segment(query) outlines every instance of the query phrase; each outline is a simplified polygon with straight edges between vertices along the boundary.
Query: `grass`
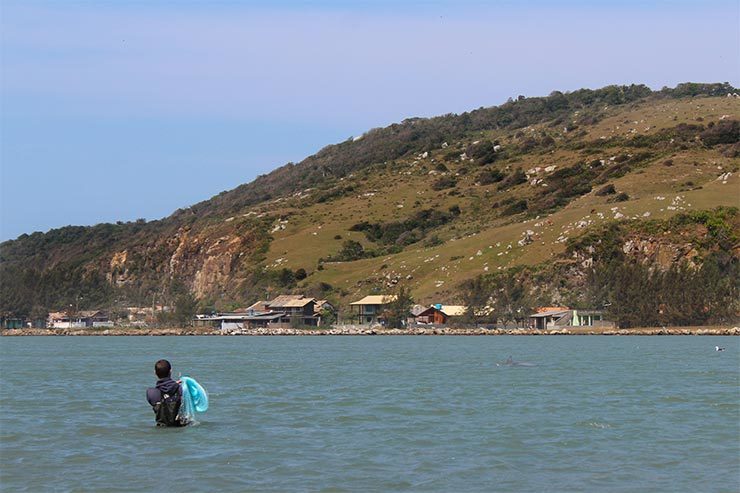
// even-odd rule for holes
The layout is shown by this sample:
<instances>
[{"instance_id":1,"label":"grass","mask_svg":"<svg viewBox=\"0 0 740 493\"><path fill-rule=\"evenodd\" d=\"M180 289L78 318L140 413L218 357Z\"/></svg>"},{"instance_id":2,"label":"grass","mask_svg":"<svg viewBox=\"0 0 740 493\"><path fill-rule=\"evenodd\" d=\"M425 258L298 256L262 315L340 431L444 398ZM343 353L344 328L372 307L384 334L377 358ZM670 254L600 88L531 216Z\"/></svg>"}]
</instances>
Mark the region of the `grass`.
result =
<instances>
[{"instance_id":1,"label":"grass","mask_svg":"<svg viewBox=\"0 0 740 493\"><path fill-rule=\"evenodd\" d=\"M368 174L352 195L309 207L274 210L272 214L291 213L288 227L274 235L266 263L273 266L282 257L281 267L304 268L311 274L304 283L326 282L346 293L339 302L344 303L375 290L383 291L389 275L407 283L418 302L459 302L456 286L469 277L517 265L544 263L565 251L565 243L557 238L577 236L583 232L582 223L593 225L613 220L617 212L626 218L666 218L682 210L703 209L724 205L739 205L740 180L735 172L725 184L716 180L718 175L737 166L717 151L697 147L656 152L654 157L625 176L611 180L618 192L625 192L631 197L627 202L607 203L608 197L598 197L593 192L574 200L564 208L536 219L522 215L513 216L515 220L499 217L492 204L510 197L532 198L536 189L526 184L509 191L496 191L497 184L477 187L474 183L479 166L454 160L444 162L451 175L466 167L472 170L468 173L457 177L456 195L449 195L450 190L432 191L432 184L439 179L439 173L428 174L449 153L449 149L432 150L427 160L412 156L376 173ZM335 235L361 242L365 248L374 248L363 233L347 231L351 225L364 220L378 222L400 220L423 208L446 209L457 203L463 211L461 218L434 231L444 243L425 249L422 242L410 246L398 254L350 262L325 264L322 271L315 270L320 258L336 253L343 243L334 239ZM725 114L737 114L737 102L723 98L706 98L698 100L674 100L607 111L607 117L592 127L581 127L587 131L586 140L595 140L602 136L629 138L634 128L638 133L652 134L683 122L694 123L700 115L704 124ZM504 170L570 166L581 161L641 151L623 147L602 149L586 158L580 151L558 148L551 152L511 156L488 166ZM487 131L484 137L501 141L505 150L515 146L513 136ZM526 230L535 231L535 241L525 246L516 244ZM524 130L537 132L548 129L544 123ZM462 143L462 147L482 137L480 132ZM689 191L681 188L686 182L694 183ZM672 166L662 164L671 158Z\"/></svg>"}]
</instances>

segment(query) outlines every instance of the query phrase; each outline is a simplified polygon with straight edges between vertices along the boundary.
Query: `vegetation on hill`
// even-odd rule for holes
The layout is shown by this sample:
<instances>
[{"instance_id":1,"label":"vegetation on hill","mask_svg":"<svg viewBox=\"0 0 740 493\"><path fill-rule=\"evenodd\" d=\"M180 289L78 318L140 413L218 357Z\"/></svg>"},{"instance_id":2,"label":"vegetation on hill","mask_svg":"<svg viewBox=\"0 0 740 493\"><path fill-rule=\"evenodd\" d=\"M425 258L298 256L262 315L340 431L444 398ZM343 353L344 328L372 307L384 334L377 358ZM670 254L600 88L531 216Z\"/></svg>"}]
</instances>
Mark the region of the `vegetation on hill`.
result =
<instances>
[{"instance_id":1,"label":"vegetation on hill","mask_svg":"<svg viewBox=\"0 0 740 493\"><path fill-rule=\"evenodd\" d=\"M287 290L328 298L340 306L354 296L386 292L405 282L417 301L459 302L489 308L470 311L471 321L493 316L509 324L537 304L568 303L577 306L607 306L622 325L714 322L731 319L738 308L725 297L736 292L738 223L736 211L715 207L739 205L729 190L737 190L740 148L739 102L729 84L685 84L655 92L642 85L618 86L510 100L501 106L425 119L412 118L326 148L296 164L290 163L253 181L159 220L65 228L27 235L0 244L0 313L26 315L77 307L115 310L125 306L176 306L171 323L195 310L233 309ZM662 252L696 241L690 262L680 256L660 268L622 252L626 241L659 243ZM679 283L701 286L690 304L668 288ZM646 297L645 290L659 290L660 296ZM579 257L588 249L595 250L592 257Z\"/></svg>"},{"instance_id":2,"label":"vegetation on hill","mask_svg":"<svg viewBox=\"0 0 740 493\"><path fill-rule=\"evenodd\" d=\"M480 276L462 283L461 288L469 308L469 319L477 321L501 321L505 323L528 317L535 306L551 305L554 299L573 308L602 309L622 328L645 326L682 326L731 323L740 311L740 258L736 252L740 230L740 214L737 208L722 208L679 214L669 219L657 221L612 222L589 231L571 242L565 252L555 262L511 269L505 272ZM654 253L661 248L675 251L671 262L663 265Z\"/></svg>"},{"instance_id":3,"label":"vegetation on hill","mask_svg":"<svg viewBox=\"0 0 740 493\"><path fill-rule=\"evenodd\" d=\"M249 183L178 212L176 216L193 214L197 216L237 212L246 207L324 184L329 180L346 177L365 167L399 159L411 153L426 152L439 148L444 142L457 140L475 132L496 129L517 129L549 120L552 125L567 124L566 117L576 111L581 111L573 127L594 123L604 116L604 106L624 105L652 97L658 99L703 96L724 96L738 91L727 83L707 84L687 83L653 92L646 85L610 86L598 90L584 89L568 93L555 91L546 97L519 97L499 106L479 109L457 115L450 114L432 118L410 118L400 123L368 131L358 139L349 139L342 143L328 146L297 164L289 163ZM524 151L532 150L525 145Z\"/></svg>"}]
</instances>

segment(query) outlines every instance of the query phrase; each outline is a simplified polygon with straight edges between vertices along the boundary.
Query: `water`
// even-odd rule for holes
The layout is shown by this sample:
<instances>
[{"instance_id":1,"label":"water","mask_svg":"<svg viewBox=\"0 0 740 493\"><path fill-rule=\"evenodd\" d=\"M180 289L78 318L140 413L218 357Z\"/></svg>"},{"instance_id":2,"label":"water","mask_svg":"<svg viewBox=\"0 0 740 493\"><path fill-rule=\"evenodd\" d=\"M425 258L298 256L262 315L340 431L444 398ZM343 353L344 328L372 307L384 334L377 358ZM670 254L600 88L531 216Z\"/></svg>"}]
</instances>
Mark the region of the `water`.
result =
<instances>
[{"instance_id":1,"label":"water","mask_svg":"<svg viewBox=\"0 0 740 493\"><path fill-rule=\"evenodd\" d=\"M138 337L0 338L2 382L0 484L2 491L299 491L322 492L361 491L546 491L591 492L676 491L735 492L740 490L740 338L716 337ZM155 429L152 411L145 400L145 388L154 384L153 363L162 356L172 360L175 369L198 379L209 390L211 406L197 426L181 429ZM505 367L494 364L510 356L539 366ZM726 352L714 352L714 345L726 346Z\"/></svg>"}]
</instances>

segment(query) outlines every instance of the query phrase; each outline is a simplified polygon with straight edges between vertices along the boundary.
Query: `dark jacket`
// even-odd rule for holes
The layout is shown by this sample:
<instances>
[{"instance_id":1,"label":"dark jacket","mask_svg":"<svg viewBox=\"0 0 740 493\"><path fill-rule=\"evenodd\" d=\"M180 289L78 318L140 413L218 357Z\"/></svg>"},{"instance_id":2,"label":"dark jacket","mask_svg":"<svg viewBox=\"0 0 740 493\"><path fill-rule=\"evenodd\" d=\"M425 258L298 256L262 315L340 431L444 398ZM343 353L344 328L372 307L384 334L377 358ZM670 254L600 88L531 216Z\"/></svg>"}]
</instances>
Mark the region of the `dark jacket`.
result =
<instances>
[{"instance_id":1,"label":"dark jacket","mask_svg":"<svg viewBox=\"0 0 740 493\"><path fill-rule=\"evenodd\" d=\"M179 384L170 377L166 377L158 380L155 387L147 389L147 399L150 405L154 406L158 402L160 402L162 398L162 394L167 394L172 395L176 393L179 386Z\"/></svg>"},{"instance_id":2,"label":"dark jacket","mask_svg":"<svg viewBox=\"0 0 740 493\"><path fill-rule=\"evenodd\" d=\"M148 388L146 393L148 402L152 406L158 421L158 425L161 425L157 405L162 402L165 393L169 396L168 402L177 402L177 406L175 406L175 413L181 401L182 390L179 384L170 377L166 377L158 380L154 388ZM178 421L174 426L184 426L186 423ZM170 426L174 425L170 422Z\"/></svg>"}]
</instances>

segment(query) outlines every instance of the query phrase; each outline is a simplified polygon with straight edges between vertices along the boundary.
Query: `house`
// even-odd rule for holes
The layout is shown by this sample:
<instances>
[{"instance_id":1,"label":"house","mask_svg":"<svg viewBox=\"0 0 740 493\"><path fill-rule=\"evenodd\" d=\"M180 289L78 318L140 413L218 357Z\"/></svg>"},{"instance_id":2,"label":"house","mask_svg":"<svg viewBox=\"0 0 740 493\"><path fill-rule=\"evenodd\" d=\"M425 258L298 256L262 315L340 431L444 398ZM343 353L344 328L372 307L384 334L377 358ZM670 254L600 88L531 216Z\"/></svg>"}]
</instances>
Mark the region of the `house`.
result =
<instances>
[{"instance_id":1,"label":"house","mask_svg":"<svg viewBox=\"0 0 740 493\"><path fill-rule=\"evenodd\" d=\"M572 315L572 311L566 307L544 307L529 317L530 323L530 327L540 330L553 329L557 327L561 327L570 326Z\"/></svg>"},{"instance_id":2,"label":"house","mask_svg":"<svg viewBox=\"0 0 740 493\"><path fill-rule=\"evenodd\" d=\"M254 315L266 313L270 311L267 306L267 301L260 300L251 305L244 310L247 314Z\"/></svg>"},{"instance_id":3,"label":"house","mask_svg":"<svg viewBox=\"0 0 740 493\"><path fill-rule=\"evenodd\" d=\"M615 323L606 319L605 314L603 310L573 310L572 324L573 326L592 327L609 327L611 328L615 327Z\"/></svg>"},{"instance_id":4,"label":"house","mask_svg":"<svg viewBox=\"0 0 740 493\"><path fill-rule=\"evenodd\" d=\"M265 305L270 312L283 312L292 325L301 325L316 326L318 323L318 319L315 315L315 299L299 295L280 295Z\"/></svg>"},{"instance_id":5,"label":"house","mask_svg":"<svg viewBox=\"0 0 740 493\"><path fill-rule=\"evenodd\" d=\"M80 315L84 321L86 327L91 327L95 328L102 327L113 327L114 325L113 321L111 321L107 313L100 311L94 310L92 311L84 311L80 312Z\"/></svg>"},{"instance_id":6,"label":"house","mask_svg":"<svg viewBox=\"0 0 740 493\"><path fill-rule=\"evenodd\" d=\"M75 324L78 324L81 328L83 325L75 320L73 323L73 318L65 312L49 312L47 326L51 328L70 328L74 326L79 326Z\"/></svg>"},{"instance_id":7,"label":"house","mask_svg":"<svg viewBox=\"0 0 740 493\"><path fill-rule=\"evenodd\" d=\"M416 315L416 323L442 325L447 324L450 317L458 317L464 315L467 309L467 307L459 305L450 305L434 304Z\"/></svg>"},{"instance_id":8,"label":"house","mask_svg":"<svg viewBox=\"0 0 740 493\"><path fill-rule=\"evenodd\" d=\"M327 300L315 300L314 311L314 316L316 317L318 326L322 325L322 319L325 314L329 314L331 319L332 320L336 320L336 316L337 312L336 308Z\"/></svg>"},{"instance_id":9,"label":"house","mask_svg":"<svg viewBox=\"0 0 740 493\"><path fill-rule=\"evenodd\" d=\"M270 301L259 301L246 308L239 309L233 312L218 313L213 315L196 315L196 324L200 326L207 326L218 327L224 330L230 329L273 328L286 328L297 325L305 325L314 326L319 325L321 319L317 305L323 308L334 308L325 300L318 300L300 295L281 295Z\"/></svg>"},{"instance_id":10,"label":"house","mask_svg":"<svg viewBox=\"0 0 740 493\"><path fill-rule=\"evenodd\" d=\"M352 310L352 319L357 321L359 325L368 324L378 324L382 319L382 313L386 305L396 300L398 296L392 295L369 295L355 302L350 303Z\"/></svg>"},{"instance_id":11,"label":"house","mask_svg":"<svg viewBox=\"0 0 740 493\"><path fill-rule=\"evenodd\" d=\"M582 310L570 309L566 307L542 307L529 317L530 323L530 327L540 330L552 329L564 327L614 327L614 323L605 319L603 310Z\"/></svg>"},{"instance_id":12,"label":"house","mask_svg":"<svg viewBox=\"0 0 740 493\"><path fill-rule=\"evenodd\" d=\"M415 304L411 309L410 311L411 315L411 318L416 319L417 316L423 312L428 309L428 307L424 305Z\"/></svg>"},{"instance_id":13,"label":"house","mask_svg":"<svg viewBox=\"0 0 740 493\"><path fill-rule=\"evenodd\" d=\"M97 310L90 310L86 311L80 311L73 314L66 312L53 312L49 314L48 321L48 326L52 328L83 328L112 327L114 324L104 312Z\"/></svg>"},{"instance_id":14,"label":"house","mask_svg":"<svg viewBox=\"0 0 740 493\"><path fill-rule=\"evenodd\" d=\"M20 329L26 327L26 322L25 318L21 317L0 317L0 328L5 329Z\"/></svg>"},{"instance_id":15,"label":"house","mask_svg":"<svg viewBox=\"0 0 740 493\"><path fill-rule=\"evenodd\" d=\"M198 317L197 325L217 327L223 330L252 328L281 327L287 326L289 319L284 312L271 312L256 314L250 314L246 312L230 312L226 313L221 313L211 316Z\"/></svg>"}]
</instances>

